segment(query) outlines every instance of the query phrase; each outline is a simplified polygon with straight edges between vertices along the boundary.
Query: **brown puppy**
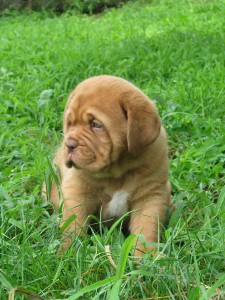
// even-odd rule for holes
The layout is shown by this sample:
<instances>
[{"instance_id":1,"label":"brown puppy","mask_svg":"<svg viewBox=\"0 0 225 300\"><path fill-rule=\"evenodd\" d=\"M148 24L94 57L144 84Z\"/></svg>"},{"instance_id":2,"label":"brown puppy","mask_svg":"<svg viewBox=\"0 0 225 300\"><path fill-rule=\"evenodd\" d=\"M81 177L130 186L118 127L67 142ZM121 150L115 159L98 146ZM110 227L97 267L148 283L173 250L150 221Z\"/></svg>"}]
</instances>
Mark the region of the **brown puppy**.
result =
<instances>
[{"instance_id":1,"label":"brown puppy","mask_svg":"<svg viewBox=\"0 0 225 300\"><path fill-rule=\"evenodd\" d=\"M166 134L162 126L155 106L144 93L126 80L111 76L103 75L88 79L79 84L70 96L65 109L63 122L64 140L55 157L53 163L58 165L61 173L61 189L64 201L62 226L69 217L74 214L76 218L69 226L66 234L73 231L77 234L84 234L88 224L87 219L90 214L98 214L102 211L102 220L114 219L118 218L127 212L131 211L129 219L129 232L137 234L143 234L147 242L157 242L160 228L164 221L167 209L171 203L170 196L170 185L168 179L168 165L167 142ZM57 209L60 204L59 190L53 181L50 198ZM139 243L134 254L139 256L144 252L151 250L150 246L145 247ZM67 249L70 245L71 239L66 237L62 248Z\"/></svg>"}]
</instances>

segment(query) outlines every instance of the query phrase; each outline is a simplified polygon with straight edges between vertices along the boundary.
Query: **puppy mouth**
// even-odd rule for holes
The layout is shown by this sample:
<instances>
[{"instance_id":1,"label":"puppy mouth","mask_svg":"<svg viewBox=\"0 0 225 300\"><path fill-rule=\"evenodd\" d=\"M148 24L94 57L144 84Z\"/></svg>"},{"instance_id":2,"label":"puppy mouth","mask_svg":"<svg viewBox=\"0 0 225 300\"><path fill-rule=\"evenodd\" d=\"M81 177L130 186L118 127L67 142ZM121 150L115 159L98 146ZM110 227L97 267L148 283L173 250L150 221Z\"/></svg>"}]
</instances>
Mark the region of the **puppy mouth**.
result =
<instances>
[{"instance_id":1,"label":"puppy mouth","mask_svg":"<svg viewBox=\"0 0 225 300\"><path fill-rule=\"evenodd\" d=\"M104 160L100 157L96 157L95 153L88 148L88 147L82 145L75 147L77 148L68 147L68 144L67 146L64 150L64 162L67 168L74 168L78 170L82 169L83 170L93 173L93 172L97 172L101 169L106 167L105 164Z\"/></svg>"},{"instance_id":2,"label":"puppy mouth","mask_svg":"<svg viewBox=\"0 0 225 300\"><path fill-rule=\"evenodd\" d=\"M73 167L77 169L82 169L74 162L73 155L75 150L72 151L68 149L67 151L67 155L66 159L65 164L68 168L72 168Z\"/></svg>"},{"instance_id":3,"label":"puppy mouth","mask_svg":"<svg viewBox=\"0 0 225 300\"><path fill-rule=\"evenodd\" d=\"M81 169L81 167L76 164L72 159L68 159L68 161L67 159L65 163L66 167L70 168L74 167L76 169Z\"/></svg>"},{"instance_id":4,"label":"puppy mouth","mask_svg":"<svg viewBox=\"0 0 225 300\"><path fill-rule=\"evenodd\" d=\"M94 160L94 158L92 154L91 157L88 151L81 151L83 150L82 147L78 147L74 149L67 149L65 153L65 164L68 168L72 168L72 167L79 170L82 169L86 170L89 166Z\"/></svg>"}]
</instances>

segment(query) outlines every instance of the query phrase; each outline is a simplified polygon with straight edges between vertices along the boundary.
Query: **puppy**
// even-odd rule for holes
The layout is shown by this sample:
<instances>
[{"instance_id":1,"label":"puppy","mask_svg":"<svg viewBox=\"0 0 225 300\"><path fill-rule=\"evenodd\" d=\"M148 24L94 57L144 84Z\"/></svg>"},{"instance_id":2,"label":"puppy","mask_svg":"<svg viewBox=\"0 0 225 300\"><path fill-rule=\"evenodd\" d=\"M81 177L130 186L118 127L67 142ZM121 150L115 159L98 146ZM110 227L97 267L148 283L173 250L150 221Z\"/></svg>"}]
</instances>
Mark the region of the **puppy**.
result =
<instances>
[{"instance_id":1,"label":"puppy","mask_svg":"<svg viewBox=\"0 0 225 300\"><path fill-rule=\"evenodd\" d=\"M63 209L63 220L60 226L63 226L69 217L73 219L64 233L65 238L61 249L67 249L71 243L71 239L68 233L85 234L88 224L88 216L102 213L102 220L116 220L124 214L130 212L128 227L130 233L142 234L147 242L153 243L157 242L168 208L171 204L170 191L170 184L168 178L168 164L167 139L165 131L161 124L156 107L146 95L136 87L124 79L111 76L103 75L90 78L80 83L71 94L65 107L63 125L64 139L53 161L60 171L62 197L64 202ZM59 208L61 198L56 184L53 180L51 188L50 199L54 204L55 208ZM149 245L145 246L139 242L137 237L135 255L139 256L153 248Z\"/></svg>"}]
</instances>

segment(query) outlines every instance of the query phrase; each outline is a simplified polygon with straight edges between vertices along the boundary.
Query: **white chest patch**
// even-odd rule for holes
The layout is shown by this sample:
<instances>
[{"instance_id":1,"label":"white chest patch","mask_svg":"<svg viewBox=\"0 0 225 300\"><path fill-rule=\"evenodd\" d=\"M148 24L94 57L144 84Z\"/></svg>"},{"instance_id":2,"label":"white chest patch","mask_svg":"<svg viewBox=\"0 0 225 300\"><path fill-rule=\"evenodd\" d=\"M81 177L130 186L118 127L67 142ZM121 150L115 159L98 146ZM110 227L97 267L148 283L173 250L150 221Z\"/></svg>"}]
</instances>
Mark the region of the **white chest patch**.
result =
<instances>
[{"instance_id":1,"label":"white chest patch","mask_svg":"<svg viewBox=\"0 0 225 300\"><path fill-rule=\"evenodd\" d=\"M112 217L120 217L125 214L128 210L128 194L127 192L119 191L117 192L115 192L113 196L111 201L108 204L107 210L108 214Z\"/></svg>"}]
</instances>

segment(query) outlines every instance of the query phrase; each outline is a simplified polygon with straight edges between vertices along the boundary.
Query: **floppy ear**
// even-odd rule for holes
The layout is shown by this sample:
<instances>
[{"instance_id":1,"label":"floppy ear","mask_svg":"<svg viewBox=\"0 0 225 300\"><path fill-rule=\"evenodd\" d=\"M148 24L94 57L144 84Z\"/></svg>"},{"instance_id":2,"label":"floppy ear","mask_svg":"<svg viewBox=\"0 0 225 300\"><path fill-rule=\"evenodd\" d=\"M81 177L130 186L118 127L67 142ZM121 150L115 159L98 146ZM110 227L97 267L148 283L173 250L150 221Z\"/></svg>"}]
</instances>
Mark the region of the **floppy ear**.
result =
<instances>
[{"instance_id":1,"label":"floppy ear","mask_svg":"<svg viewBox=\"0 0 225 300\"><path fill-rule=\"evenodd\" d=\"M126 93L122 99L121 105L124 112L127 117L127 123L128 121L127 130L127 135L128 151L135 155L140 151L146 146L152 143L158 136L160 132L161 122L156 108L153 102L144 94L140 90L135 93Z\"/></svg>"}]
</instances>

